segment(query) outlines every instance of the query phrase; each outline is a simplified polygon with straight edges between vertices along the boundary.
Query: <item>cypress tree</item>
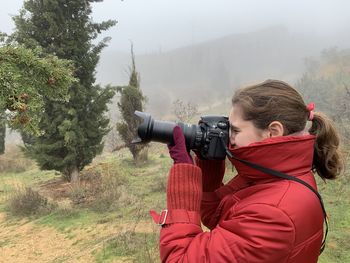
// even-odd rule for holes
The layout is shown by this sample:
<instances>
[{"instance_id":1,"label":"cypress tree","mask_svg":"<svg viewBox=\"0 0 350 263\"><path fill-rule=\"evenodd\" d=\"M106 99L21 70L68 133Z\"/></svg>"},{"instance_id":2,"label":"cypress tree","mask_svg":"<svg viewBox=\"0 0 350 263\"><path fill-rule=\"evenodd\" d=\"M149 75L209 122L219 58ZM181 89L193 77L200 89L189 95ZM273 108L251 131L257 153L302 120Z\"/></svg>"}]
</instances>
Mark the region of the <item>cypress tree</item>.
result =
<instances>
[{"instance_id":1,"label":"cypress tree","mask_svg":"<svg viewBox=\"0 0 350 263\"><path fill-rule=\"evenodd\" d=\"M94 85L95 79L95 70L101 50L106 46L107 38L95 45L91 42L102 32L115 25L116 21L110 20L100 23L94 23L91 19L91 2L103 2L99 0L32 0L25 2L20 14L14 18L16 30L12 37L16 41L30 48L40 45L47 54L54 54L60 58L72 60L76 69L75 76L79 81L71 86L69 92L69 100L63 104L45 98L45 109L41 117L39 126L43 133L35 139L33 144L27 143L26 145L28 152L37 162L42 169L55 170L59 171L70 181L75 182L79 181L79 171L83 169L85 165L89 164L96 155L102 151L103 145L102 138L109 130L108 126L109 120L104 116L107 109L107 104L114 95L114 91L109 87L103 88L98 85ZM48 83L54 83L56 79L49 79Z\"/></svg>"},{"instance_id":2,"label":"cypress tree","mask_svg":"<svg viewBox=\"0 0 350 263\"><path fill-rule=\"evenodd\" d=\"M137 137L137 128L140 123L139 119L134 115L134 111L143 111L144 105L146 98L143 94L140 88L140 81L139 74L136 70L135 58L133 50L133 45L131 45L131 54L132 64L130 68L130 76L128 86L118 87L117 90L120 94L120 100L118 103L118 107L121 113L122 121L117 124L117 130L125 144L131 153L136 164L138 164L143 161L147 160L147 156L146 145L140 144L132 144L131 141Z\"/></svg>"}]
</instances>

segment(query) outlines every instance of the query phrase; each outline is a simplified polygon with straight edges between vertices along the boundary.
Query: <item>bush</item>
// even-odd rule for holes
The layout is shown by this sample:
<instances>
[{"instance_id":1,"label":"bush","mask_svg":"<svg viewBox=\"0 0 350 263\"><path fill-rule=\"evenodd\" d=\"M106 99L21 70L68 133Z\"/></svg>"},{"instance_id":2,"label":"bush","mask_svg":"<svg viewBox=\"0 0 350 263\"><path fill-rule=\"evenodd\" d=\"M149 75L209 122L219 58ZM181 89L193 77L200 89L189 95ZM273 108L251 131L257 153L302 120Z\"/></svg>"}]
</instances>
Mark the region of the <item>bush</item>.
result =
<instances>
[{"instance_id":1,"label":"bush","mask_svg":"<svg viewBox=\"0 0 350 263\"><path fill-rule=\"evenodd\" d=\"M107 163L102 163L98 165L86 170L82 172L81 177L81 182L80 186L76 186L71 189L70 197L74 205L84 205L89 207L93 210L97 212L105 212L118 205L118 200L121 198L122 194L121 186L125 184L126 180L120 176L116 170Z\"/></svg>"},{"instance_id":2,"label":"bush","mask_svg":"<svg viewBox=\"0 0 350 263\"><path fill-rule=\"evenodd\" d=\"M104 212L110 210L118 201L121 195L120 187L122 184L122 182L118 176L113 176L109 175L102 178L102 181L100 189L100 190L95 197L95 198L92 204L92 209L97 212Z\"/></svg>"},{"instance_id":3,"label":"bush","mask_svg":"<svg viewBox=\"0 0 350 263\"><path fill-rule=\"evenodd\" d=\"M73 186L69 194L71 200L74 205L77 205L85 203L87 196L87 192L88 190L84 187L77 185L78 186Z\"/></svg>"},{"instance_id":4,"label":"bush","mask_svg":"<svg viewBox=\"0 0 350 263\"><path fill-rule=\"evenodd\" d=\"M19 216L41 215L50 213L56 206L56 204L50 203L47 198L42 196L36 191L29 187L25 187L24 189L17 189L10 198L8 202L8 209L11 214Z\"/></svg>"}]
</instances>

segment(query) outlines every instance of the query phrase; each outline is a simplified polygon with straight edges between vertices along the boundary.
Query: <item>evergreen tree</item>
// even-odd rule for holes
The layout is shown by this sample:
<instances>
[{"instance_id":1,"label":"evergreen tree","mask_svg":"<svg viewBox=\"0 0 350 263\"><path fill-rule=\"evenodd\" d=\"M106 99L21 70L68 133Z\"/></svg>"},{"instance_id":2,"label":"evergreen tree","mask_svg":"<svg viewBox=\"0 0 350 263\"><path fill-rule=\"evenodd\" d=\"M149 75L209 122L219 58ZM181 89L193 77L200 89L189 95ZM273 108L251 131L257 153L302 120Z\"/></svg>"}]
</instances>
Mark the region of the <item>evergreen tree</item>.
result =
<instances>
[{"instance_id":1,"label":"evergreen tree","mask_svg":"<svg viewBox=\"0 0 350 263\"><path fill-rule=\"evenodd\" d=\"M0 46L0 91L0 114L0 118L5 126L6 122L12 129L20 129L30 134L39 134L38 124L44 105L44 98L49 98L52 100L63 101L69 98L67 96L69 87L77 80L73 78L73 68L70 61L59 59L55 56L49 55L43 57L40 49L31 50L27 49L22 46L10 45ZM49 80L55 80L55 83L50 83ZM4 110L8 110L6 114Z\"/></svg>"},{"instance_id":2,"label":"evergreen tree","mask_svg":"<svg viewBox=\"0 0 350 263\"><path fill-rule=\"evenodd\" d=\"M30 48L40 45L47 54L54 54L59 57L72 60L76 69L75 76L79 81L70 87L69 94L70 100L64 103L58 103L49 99L45 99L45 107L39 125L44 134L34 139L34 144L26 144L28 152L37 162L42 169L56 170L62 172L67 179L76 183L79 179L79 172L85 165L89 164L96 155L102 151L103 145L102 138L108 131L109 120L104 115L107 110L107 104L114 95L114 91L109 87L104 89L98 85L94 85L95 79L95 70L101 50L106 46L107 38L95 45L91 42L102 32L113 26L117 22L110 20L100 23L94 23L91 19L91 2L103 2L99 0L32 0L25 2L20 14L14 18L16 30L12 37L16 41ZM56 79L49 79L48 83L54 83Z\"/></svg>"},{"instance_id":3,"label":"evergreen tree","mask_svg":"<svg viewBox=\"0 0 350 263\"><path fill-rule=\"evenodd\" d=\"M42 56L40 49L31 50L27 49L22 46L18 46L13 43L8 43L8 45L4 45L0 47L0 111L0 154L4 153L5 147L6 124L11 128L26 132L28 134L40 134L38 124L43 107L43 97L49 97L53 100L61 101L67 98L68 89L75 80L73 77L73 69L72 65L69 61L60 59L52 55ZM47 79L55 79L55 84L49 84ZM6 34L3 37L2 41L6 40Z\"/></svg>"},{"instance_id":4,"label":"evergreen tree","mask_svg":"<svg viewBox=\"0 0 350 263\"><path fill-rule=\"evenodd\" d=\"M121 96L118 105L122 117L122 121L117 124L117 130L125 144L132 154L134 160L136 164L147 160L147 150L145 149L146 145L140 144L132 144L131 141L137 137L137 128L140 123L140 121L134 114L135 111L143 111L143 106L146 101L146 97L143 94L140 88L140 81L138 72L136 71L135 58L133 51L133 46L131 46L131 54L132 64L130 70L130 76L128 85L117 89Z\"/></svg>"}]
</instances>

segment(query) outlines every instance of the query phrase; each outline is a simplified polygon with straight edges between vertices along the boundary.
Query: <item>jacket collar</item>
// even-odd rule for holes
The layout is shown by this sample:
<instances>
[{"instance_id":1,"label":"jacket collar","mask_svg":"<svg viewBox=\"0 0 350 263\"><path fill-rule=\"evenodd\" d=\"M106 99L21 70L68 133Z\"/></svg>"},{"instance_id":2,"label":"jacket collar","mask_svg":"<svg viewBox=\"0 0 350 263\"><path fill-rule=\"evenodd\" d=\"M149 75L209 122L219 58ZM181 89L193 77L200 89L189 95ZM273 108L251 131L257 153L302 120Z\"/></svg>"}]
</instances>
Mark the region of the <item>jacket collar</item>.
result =
<instances>
[{"instance_id":1,"label":"jacket collar","mask_svg":"<svg viewBox=\"0 0 350 263\"><path fill-rule=\"evenodd\" d=\"M298 176L309 172L312 168L313 156L315 137L314 135L303 135L301 136L284 136L271 138L236 149L230 149L230 151L235 157L272 169L294 176ZM230 158L230 160L237 170L238 174L254 181L264 180L263 181L269 180L276 178L272 176L259 171L248 166L236 160Z\"/></svg>"}]
</instances>

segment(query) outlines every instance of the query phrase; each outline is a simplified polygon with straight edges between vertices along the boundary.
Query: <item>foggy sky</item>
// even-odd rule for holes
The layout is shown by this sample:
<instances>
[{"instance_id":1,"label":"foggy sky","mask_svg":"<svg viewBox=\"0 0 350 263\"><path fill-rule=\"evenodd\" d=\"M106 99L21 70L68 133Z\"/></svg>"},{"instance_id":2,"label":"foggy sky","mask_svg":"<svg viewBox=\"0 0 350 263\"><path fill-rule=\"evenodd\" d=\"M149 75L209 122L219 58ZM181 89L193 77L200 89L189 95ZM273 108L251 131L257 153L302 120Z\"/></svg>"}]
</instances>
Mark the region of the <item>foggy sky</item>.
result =
<instances>
[{"instance_id":1,"label":"foggy sky","mask_svg":"<svg viewBox=\"0 0 350 263\"><path fill-rule=\"evenodd\" d=\"M325 35L350 29L350 1L346 0L221 0L107 0L93 5L93 17L96 22L111 19L119 20L117 26L102 35L113 37L108 49L129 52L131 40L134 44L135 53L147 53L165 51L179 47L193 44L235 33L251 32L266 27L276 25L283 25L292 31ZM1 7L0 12L0 31L10 33L14 25L9 15L17 14L24 0L0 0Z\"/></svg>"}]
</instances>

